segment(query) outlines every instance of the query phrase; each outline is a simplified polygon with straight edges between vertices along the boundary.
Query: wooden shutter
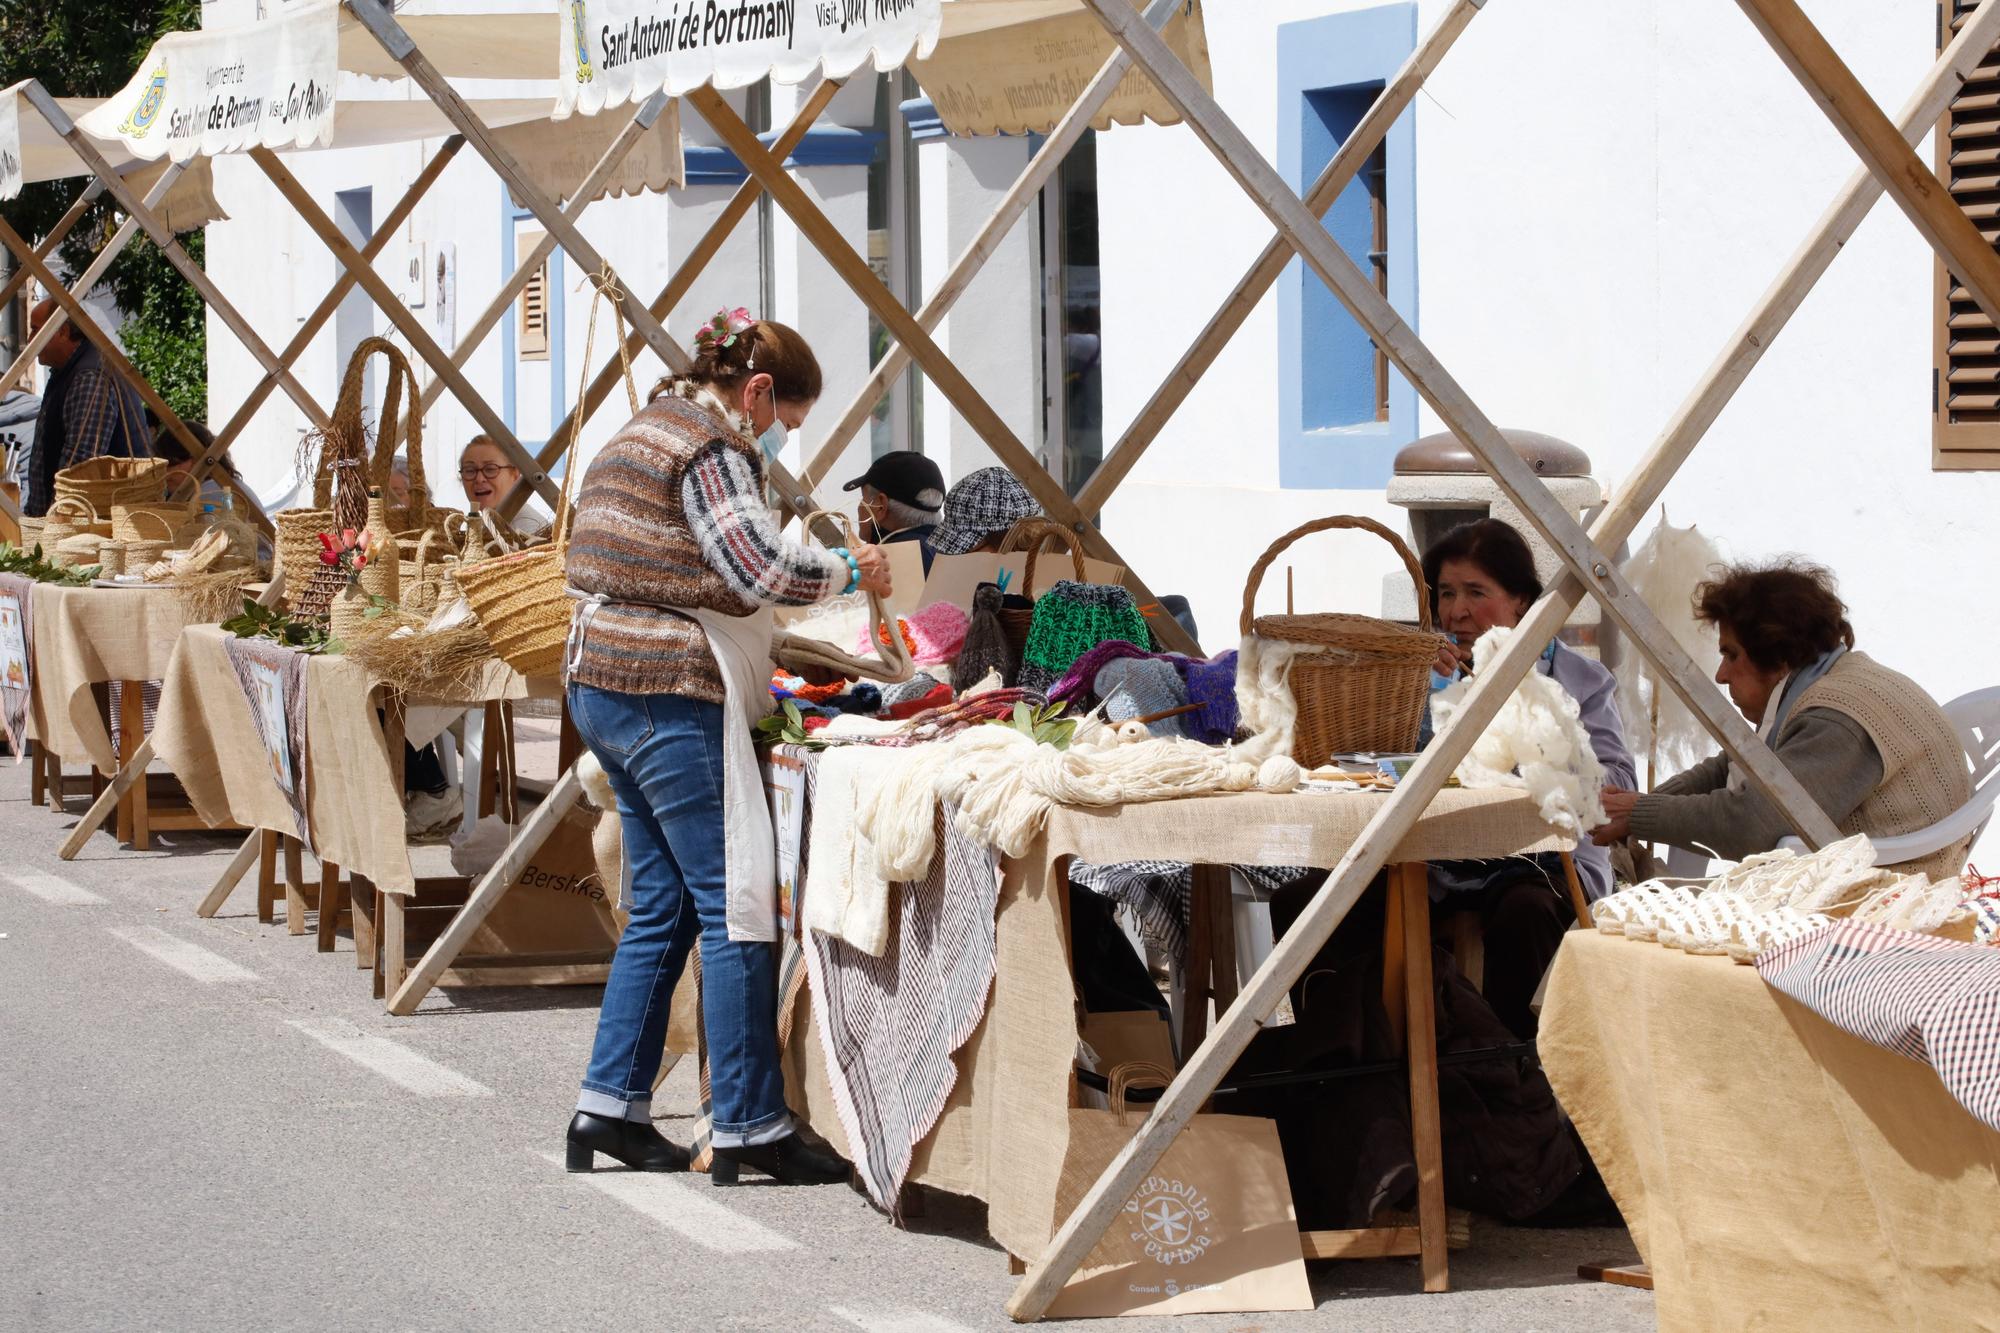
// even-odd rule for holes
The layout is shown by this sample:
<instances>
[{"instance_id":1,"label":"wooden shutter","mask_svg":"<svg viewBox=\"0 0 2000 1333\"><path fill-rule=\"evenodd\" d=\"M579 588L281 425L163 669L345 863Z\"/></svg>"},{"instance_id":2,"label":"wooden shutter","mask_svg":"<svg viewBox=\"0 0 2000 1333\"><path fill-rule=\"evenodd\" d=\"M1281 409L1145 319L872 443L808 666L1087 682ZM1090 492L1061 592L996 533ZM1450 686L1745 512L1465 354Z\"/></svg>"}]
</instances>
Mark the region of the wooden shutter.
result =
<instances>
[{"instance_id":1,"label":"wooden shutter","mask_svg":"<svg viewBox=\"0 0 2000 1333\"><path fill-rule=\"evenodd\" d=\"M526 283L517 304L519 319L517 338L517 358L524 360L544 360L549 358L549 265L545 259ZM543 232L523 232L516 234L517 253L531 252L543 240Z\"/></svg>"},{"instance_id":2,"label":"wooden shutter","mask_svg":"<svg viewBox=\"0 0 2000 1333\"><path fill-rule=\"evenodd\" d=\"M1935 266L1933 404L1933 465L1935 470L2000 469L2000 335L1940 260ZM1994 50L1963 87L1937 130L1937 173L1989 243L2000 242L2000 48ZM1938 13L1950 15L1949 29L1953 34L1977 7L1978 0L1945 0ZM1950 36L1940 21L1940 50Z\"/></svg>"}]
</instances>

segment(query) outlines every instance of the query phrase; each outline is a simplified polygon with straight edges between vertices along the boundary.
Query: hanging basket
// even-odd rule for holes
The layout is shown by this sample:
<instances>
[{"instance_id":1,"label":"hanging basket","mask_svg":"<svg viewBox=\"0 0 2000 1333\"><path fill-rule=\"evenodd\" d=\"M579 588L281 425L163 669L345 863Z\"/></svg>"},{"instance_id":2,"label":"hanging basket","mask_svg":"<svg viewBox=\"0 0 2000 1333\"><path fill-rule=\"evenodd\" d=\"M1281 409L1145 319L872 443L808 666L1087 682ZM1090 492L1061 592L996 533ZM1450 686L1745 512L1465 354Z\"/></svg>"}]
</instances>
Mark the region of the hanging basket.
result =
<instances>
[{"instance_id":1,"label":"hanging basket","mask_svg":"<svg viewBox=\"0 0 2000 1333\"><path fill-rule=\"evenodd\" d=\"M1443 640L1433 629L1430 599L1418 559L1394 532L1374 520L1355 516L1334 516L1306 523L1279 538L1251 567L1239 620L1243 638L1299 645L1307 649L1294 659L1287 680L1297 711L1292 754L1307 769L1324 765L1335 754L1357 752L1402 753L1416 750L1428 688L1430 667ZM1416 629L1374 617L1343 613L1254 616L1255 598L1263 576L1275 559L1301 537L1338 528L1373 532L1391 545L1413 580L1421 625Z\"/></svg>"},{"instance_id":2,"label":"hanging basket","mask_svg":"<svg viewBox=\"0 0 2000 1333\"><path fill-rule=\"evenodd\" d=\"M1000 553L1027 552L1018 595L1032 602L1038 556L1053 543L1061 541L1072 562L1075 580L1080 583L1087 582L1083 556L1073 532L1057 522L1041 517L1029 517L1017 521L1004 536L1000 545ZM1007 607L1004 601L997 615L1004 635L1017 661L1023 657L1034 618L1034 607Z\"/></svg>"},{"instance_id":3,"label":"hanging basket","mask_svg":"<svg viewBox=\"0 0 2000 1333\"><path fill-rule=\"evenodd\" d=\"M161 459L101 456L58 471L54 481L54 496L57 501L72 496L87 501L98 514L110 514L117 505L159 503L164 492L167 463Z\"/></svg>"}]
</instances>

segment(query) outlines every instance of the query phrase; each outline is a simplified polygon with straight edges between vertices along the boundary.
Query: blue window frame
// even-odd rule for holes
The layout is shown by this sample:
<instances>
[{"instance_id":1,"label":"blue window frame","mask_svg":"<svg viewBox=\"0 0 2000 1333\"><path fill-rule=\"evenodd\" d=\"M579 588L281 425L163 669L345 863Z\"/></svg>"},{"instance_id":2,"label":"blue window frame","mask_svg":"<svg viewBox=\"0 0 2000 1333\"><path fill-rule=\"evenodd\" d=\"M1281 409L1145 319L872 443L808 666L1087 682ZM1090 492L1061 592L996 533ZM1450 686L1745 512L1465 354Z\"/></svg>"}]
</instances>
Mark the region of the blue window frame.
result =
<instances>
[{"instance_id":1,"label":"blue window frame","mask_svg":"<svg viewBox=\"0 0 2000 1333\"><path fill-rule=\"evenodd\" d=\"M550 427L561 421L568 409L565 393L566 372L564 252L558 245L549 256L546 295L548 314ZM501 186L500 282L504 284L513 274L519 262L516 243L518 224L526 222L539 231L543 225L530 209L517 205L503 182ZM503 419L509 430L519 434L517 415L517 376L519 369L515 311L501 321L502 343L501 365ZM522 438L521 443L530 450L537 450L547 441ZM559 480L568 455L550 474Z\"/></svg>"},{"instance_id":2,"label":"blue window frame","mask_svg":"<svg viewBox=\"0 0 2000 1333\"><path fill-rule=\"evenodd\" d=\"M1414 390L1391 368L1387 375L1386 414L1379 400L1376 358L1371 341L1314 273L1295 258L1279 283L1280 411L1280 485L1286 488L1372 489L1387 485L1396 451L1416 437L1418 402ZM1401 3L1280 25L1277 30L1278 166L1293 190L1305 193L1384 86L1416 48L1416 4ZM1328 230L1366 274L1384 268L1389 302L1414 327L1417 307L1414 114L1408 110L1398 120L1372 163L1343 192L1325 218Z\"/></svg>"}]
</instances>

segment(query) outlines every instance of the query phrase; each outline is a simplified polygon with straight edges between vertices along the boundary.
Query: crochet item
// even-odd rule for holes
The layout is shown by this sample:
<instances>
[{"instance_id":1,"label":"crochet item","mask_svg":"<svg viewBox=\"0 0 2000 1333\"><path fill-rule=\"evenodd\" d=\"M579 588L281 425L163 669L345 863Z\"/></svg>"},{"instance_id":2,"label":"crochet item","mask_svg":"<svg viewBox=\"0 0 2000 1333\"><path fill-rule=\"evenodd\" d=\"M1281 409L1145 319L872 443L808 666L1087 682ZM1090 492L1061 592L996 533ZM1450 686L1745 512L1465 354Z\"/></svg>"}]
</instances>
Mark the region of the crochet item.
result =
<instances>
[{"instance_id":1,"label":"crochet item","mask_svg":"<svg viewBox=\"0 0 2000 1333\"><path fill-rule=\"evenodd\" d=\"M1019 670L1019 658L1008 639L999 616L1003 596L997 584L979 583L974 594L969 619L955 666L955 677L960 681L979 681L990 671L996 672L1004 685L1012 685Z\"/></svg>"},{"instance_id":2,"label":"crochet item","mask_svg":"<svg viewBox=\"0 0 2000 1333\"><path fill-rule=\"evenodd\" d=\"M1185 682L1170 662L1154 658L1118 660L1107 664L1097 674L1092 689L1103 702L1105 715L1113 721L1144 718L1184 706L1187 702ZM1185 734L1180 716L1158 718L1144 724L1153 736L1180 737Z\"/></svg>"},{"instance_id":3,"label":"crochet item","mask_svg":"<svg viewBox=\"0 0 2000 1333\"><path fill-rule=\"evenodd\" d=\"M1600 798L1605 774L1581 721L1578 703L1556 680L1531 671L1520 683L1455 771L1466 787L1526 787L1547 823L1581 838L1608 820ZM1433 696L1432 706L1439 730L1448 725L1472 687L1469 681L1458 682ZM1498 626L1482 635L1474 646L1474 671L1483 673L1513 630Z\"/></svg>"},{"instance_id":4,"label":"crochet item","mask_svg":"<svg viewBox=\"0 0 2000 1333\"><path fill-rule=\"evenodd\" d=\"M1126 640L1110 640L1098 644L1076 659L1062 677L1047 692L1049 699L1069 702L1080 709L1095 703L1094 682L1103 667L1118 660L1159 657L1171 660L1183 660L1178 655L1150 653L1139 645Z\"/></svg>"},{"instance_id":5,"label":"crochet item","mask_svg":"<svg viewBox=\"0 0 2000 1333\"><path fill-rule=\"evenodd\" d=\"M1234 649L1210 660L1187 660L1184 675L1189 702L1202 705L1200 711L1182 717L1180 721L1186 733L1209 744L1225 744L1233 738L1239 726L1236 686L1238 655Z\"/></svg>"},{"instance_id":6,"label":"crochet item","mask_svg":"<svg viewBox=\"0 0 2000 1333\"><path fill-rule=\"evenodd\" d=\"M967 635L969 618L967 612L952 603L940 601L897 619L897 624L913 662L921 667L952 662L959 656ZM867 631L865 627L855 640L856 653L868 651Z\"/></svg>"},{"instance_id":7,"label":"crochet item","mask_svg":"<svg viewBox=\"0 0 2000 1333\"><path fill-rule=\"evenodd\" d=\"M1120 585L1090 584L1062 579L1037 602L1017 684L1040 692L1054 685L1082 655L1110 639L1150 646L1151 634L1129 591Z\"/></svg>"},{"instance_id":8,"label":"crochet item","mask_svg":"<svg viewBox=\"0 0 2000 1333\"><path fill-rule=\"evenodd\" d=\"M923 672L918 672L911 680L885 690L878 713L895 719L904 719L951 702L952 694L950 687Z\"/></svg>"}]
</instances>

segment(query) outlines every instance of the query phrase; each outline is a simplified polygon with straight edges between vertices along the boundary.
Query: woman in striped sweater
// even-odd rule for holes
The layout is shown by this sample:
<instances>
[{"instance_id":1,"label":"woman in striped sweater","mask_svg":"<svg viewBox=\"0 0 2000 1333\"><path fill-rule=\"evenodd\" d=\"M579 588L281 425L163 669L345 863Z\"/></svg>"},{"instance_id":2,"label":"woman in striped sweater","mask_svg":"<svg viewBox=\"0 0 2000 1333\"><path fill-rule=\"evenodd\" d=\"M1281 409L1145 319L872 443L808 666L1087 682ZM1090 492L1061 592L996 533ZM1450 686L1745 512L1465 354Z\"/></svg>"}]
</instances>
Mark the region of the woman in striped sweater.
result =
<instances>
[{"instance_id":1,"label":"woman in striped sweater","mask_svg":"<svg viewBox=\"0 0 2000 1333\"><path fill-rule=\"evenodd\" d=\"M577 607L566 671L571 714L617 795L628 873L630 915L607 982L594 1048L568 1135L568 1167L588 1171L599 1152L641 1171L685 1170L690 1152L664 1139L650 1123L651 1088L661 1060L670 1000L695 940L700 939L716 1183L733 1183L742 1164L789 1184L844 1180L847 1165L797 1136L787 1109L776 1041L776 986L771 903L727 849L745 800L764 797L741 789L724 759L747 743L743 719L729 708L766 689L769 667L753 646L772 606L808 604L858 588L888 593L887 565L877 547L828 552L788 540L765 502L764 437L800 427L821 390L818 362L795 330L737 311L718 314L698 336L692 374L660 383L650 403L605 445L582 480L565 569Z\"/></svg>"}]
</instances>

